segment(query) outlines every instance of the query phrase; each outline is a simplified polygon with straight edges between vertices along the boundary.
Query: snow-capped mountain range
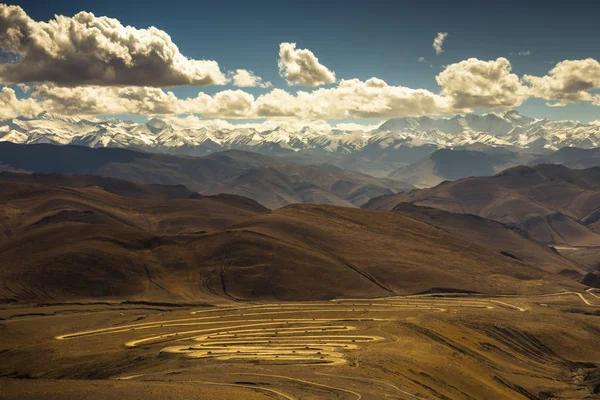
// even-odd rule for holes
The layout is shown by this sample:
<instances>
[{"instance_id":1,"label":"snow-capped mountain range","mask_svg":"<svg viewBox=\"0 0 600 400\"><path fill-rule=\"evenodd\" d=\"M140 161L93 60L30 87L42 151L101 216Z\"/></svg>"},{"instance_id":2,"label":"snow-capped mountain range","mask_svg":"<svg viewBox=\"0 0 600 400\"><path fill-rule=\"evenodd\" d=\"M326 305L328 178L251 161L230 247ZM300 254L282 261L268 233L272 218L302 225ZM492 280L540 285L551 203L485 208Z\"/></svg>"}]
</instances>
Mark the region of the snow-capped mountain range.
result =
<instances>
[{"instance_id":1,"label":"snow-capped mountain range","mask_svg":"<svg viewBox=\"0 0 600 400\"><path fill-rule=\"evenodd\" d=\"M44 113L34 118L14 118L0 121L0 141L28 144L34 143L71 144L93 147L114 147L133 148L148 151L200 155L230 149L238 149L270 154L293 152L312 154L366 154L389 153L395 150L423 146L442 148L466 147L477 145L517 148L532 152L544 152L566 147L592 148L600 146L600 124L529 118L513 110L502 113L456 115L450 118L434 118L426 117L390 119L378 128L367 132L335 129L321 130L308 126L293 131L284 125L272 129L261 131L251 127L220 129L213 127L188 128L170 124L165 120L155 118L143 123L114 119L61 118Z\"/></svg>"}]
</instances>

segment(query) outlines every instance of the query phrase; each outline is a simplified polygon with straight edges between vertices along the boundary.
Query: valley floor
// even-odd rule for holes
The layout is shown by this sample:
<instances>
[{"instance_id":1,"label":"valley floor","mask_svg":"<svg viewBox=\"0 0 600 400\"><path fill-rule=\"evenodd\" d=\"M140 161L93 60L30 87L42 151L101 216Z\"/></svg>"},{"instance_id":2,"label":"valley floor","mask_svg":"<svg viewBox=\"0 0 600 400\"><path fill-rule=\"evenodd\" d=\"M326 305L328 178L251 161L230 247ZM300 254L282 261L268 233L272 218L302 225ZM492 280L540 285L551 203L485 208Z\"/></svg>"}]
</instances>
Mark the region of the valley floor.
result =
<instances>
[{"instance_id":1,"label":"valley floor","mask_svg":"<svg viewBox=\"0 0 600 400\"><path fill-rule=\"evenodd\" d=\"M75 303L37 306L5 305L0 310L0 357L0 398L8 399L93 399L110 398L133 399L365 399L536 399L550 398L581 399L600 398L600 346L600 293L590 292L565 292L526 297L497 297L454 295L431 295L296 303L188 305L112 302Z\"/></svg>"}]
</instances>

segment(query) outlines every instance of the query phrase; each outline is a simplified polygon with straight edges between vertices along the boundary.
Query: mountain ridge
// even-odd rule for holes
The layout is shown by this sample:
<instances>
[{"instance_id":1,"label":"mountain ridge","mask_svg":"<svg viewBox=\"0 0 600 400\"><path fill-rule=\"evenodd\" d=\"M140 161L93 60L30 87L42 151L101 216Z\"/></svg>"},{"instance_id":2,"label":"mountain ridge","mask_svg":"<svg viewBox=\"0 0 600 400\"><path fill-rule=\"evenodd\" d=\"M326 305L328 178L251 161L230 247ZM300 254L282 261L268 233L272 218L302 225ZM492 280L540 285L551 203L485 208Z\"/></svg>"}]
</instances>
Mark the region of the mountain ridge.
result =
<instances>
[{"instance_id":1,"label":"mountain ridge","mask_svg":"<svg viewBox=\"0 0 600 400\"><path fill-rule=\"evenodd\" d=\"M390 179L378 178L356 172L336 168L288 163L284 159L238 150L229 150L200 157L150 153L118 148L92 148L71 145L59 146L48 144L26 145L0 142L0 170L31 172L98 175L147 184L180 185L204 195L215 195L221 193L235 194L251 198L269 208L274 209L293 203L322 203L353 207L359 206L373 197L410 189L414 186Z\"/></svg>"},{"instance_id":2,"label":"mountain ridge","mask_svg":"<svg viewBox=\"0 0 600 400\"><path fill-rule=\"evenodd\" d=\"M600 246L600 231L598 222L600 218L600 167L596 167L580 170L557 164L541 164L536 166L518 166L507 169L491 177L473 177L452 181L445 181L434 187L375 198L364 204L362 208L385 210L391 210L401 203L408 203L435 208L450 212L476 215L522 229L542 243L576 246Z\"/></svg>"},{"instance_id":3,"label":"mountain ridge","mask_svg":"<svg viewBox=\"0 0 600 400\"><path fill-rule=\"evenodd\" d=\"M353 154L371 158L389 158L393 155L404 155L407 163L414 162L405 153L405 148L419 148L427 145L437 148L478 145L523 149L530 152L544 152L567 147L591 148L600 146L600 124L584 124L577 121L557 121L527 117L512 110L502 113L468 114L436 119L428 117L390 119L371 131L329 129L307 125L299 129L293 129L283 124L263 130L245 126L229 128L219 128L208 123L204 126L189 127L170 124L166 119L154 118L143 124L125 120L70 117L66 118L45 114L32 118L14 118L0 121L0 141L28 144L38 143L75 144L91 147L124 147L164 153L199 155L230 149L237 149L269 154L279 154L304 153L314 155L339 154Z\"/></svg>"}]
</instances>

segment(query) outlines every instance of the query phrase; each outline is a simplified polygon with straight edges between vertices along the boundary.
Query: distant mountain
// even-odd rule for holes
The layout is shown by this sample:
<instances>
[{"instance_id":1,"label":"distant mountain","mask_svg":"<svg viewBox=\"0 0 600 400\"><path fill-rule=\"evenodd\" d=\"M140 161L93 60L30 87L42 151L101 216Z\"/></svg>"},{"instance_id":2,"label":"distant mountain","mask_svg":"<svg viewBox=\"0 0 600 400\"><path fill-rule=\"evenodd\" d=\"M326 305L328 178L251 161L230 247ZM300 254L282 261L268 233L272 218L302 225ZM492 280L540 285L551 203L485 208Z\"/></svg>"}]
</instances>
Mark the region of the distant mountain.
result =
<instances>
[{"instance_id":1,"label":"distant mountain","mask_svg":"<svg viewBox=\"0 0 600 400\"><path fill-rule=\"evenodd\" d=\"M374 297L425 292L437 288L499 294L554 292L564 288L581 289L580 285L545 268L524 262L435 227L400 214L321 205L292 205L270 212L255 202L238 196L201 197L190 199L154 199L115 194L98 187L79 187L79 183L68 184L69 177L53 178L67 184L63 186L32 183L30 177L23 176L23 183L14 174L10 182L0 182L0 215L2 223L0 236L0 302L51 302L108 299L171 302L213 301L219 297L231 300L315 300L345 297Z\"/></svg>"},{"instance_id":2,"label":"distant mountain","mask_svg":"<svg viewBox=\"0 0 600 400\"><path fill-rule=\"evenodd\" d=\"M459 213L473 214L522 229L541 242L549 244L563 244L575 246L600 246L600 167L582 170L570 169L560 165L543 165L533 167L521 166L511 168L491 177L474 177L451 182L445 182L433 188L413 191L401 194L384 196L373 199L364 205L364 208L391 210L403 202Z\"/></svg>"},{"instance_id":3,"label":"distant mountain","mask_svg":"<svg viewBox=\"0 0 600 400\"><path fill-rule=\"evenodd\" d=\"M308 126L293 131L283 125L267 130L260 131L254 128L244 127L229 129L219 129L212 127L188 128L171 125L164 120L155 118L145 123L111 119L62 118L46 114L33 118L15 118L0 121L0 141L28 144L38 143L73 144L91 147L122 147L162 153L190 155L204 155L229 149L245 150L270 155L284 155L300 153L316 157L330 155L352 155L363 159L410 164L420 160L440 148L501 147L534 153L545 153L565 147L593 148L600 147L600 124L584 124L573 121L555 121L526 117L515 111L482 115L470 114L438 119L427 117L390 119L373 131L321 130Z\"/></svg>"},{"instance_id":4,"label":"distant mountain","mask_svg":"<svg viewBox=\"0 0 600 400\"><path fill-rule=\"evenodd\" d=\"M552 153L536 159L531 162L531 164L540 164L544 163L561 164L570 168L581 169L589 168L597 166L600 166L600 148L585 149L574 147L564 147Z\"/></svg>"},{"instance_id":5,"label":"distant mountain","mask_svg":"<svg viewBox=\"0 0 600 400\"><path fill-rule=\"evenodd\" d=\"M193 191L208 195L223 193L236 194L251 198L272 209L295 203L309 203L330 204L353 207L362 205L371 198L413 188L413 186L390 179L382 179L338 168L324 167L286 163L282 159L236 150L214 153L204 157L196 157L146 153L124 149L110 148L95 149L79 146L59 146L46 144L28 145L18 145L10 143L0 143L0 170L11 171L74 174L91 174L143 183L166 185L183 185Z\"/></svg>"},{"instance_id":6,"label":"distant mountain","mask_svg":"<svg viewBox=\"0 0 600 400\"><path fill-rule=\"evenodd\" d=\"M512 147L522 149L526 149L531 152L540 152L567 147L591 148L600 146L600 126L596 124L585 124L575 121L554 121L546 119L536 119L524 116L513 110L502 113L493 113L481 115L472 114L460 115L450 118L435 119L428 117L391 119L381 125L377 131L381 134L387 132L397 132L393 141L388 139L388 145L397 146L402 142L406 145L421 145L425 143L431 143L441 148L450 147L465 147L476 144L498 147Z\"/></svg>"},{"instance_id":7,"label":"distant mountain","mask_svg":"<svg viewBox=\"0 0 600 400\"><path fill-rule=\"evenodd\" d=\"M526 163L534 157L529 154L518 153L506 151L500 152L490 152L463 150L442 149L436 151L429 156L415 163L398 169L389 174L389 178L406 182L420 188L435 186L445 180L455 180L473 176L491 176L509 167Z\"/></svg>"}]
</instances>

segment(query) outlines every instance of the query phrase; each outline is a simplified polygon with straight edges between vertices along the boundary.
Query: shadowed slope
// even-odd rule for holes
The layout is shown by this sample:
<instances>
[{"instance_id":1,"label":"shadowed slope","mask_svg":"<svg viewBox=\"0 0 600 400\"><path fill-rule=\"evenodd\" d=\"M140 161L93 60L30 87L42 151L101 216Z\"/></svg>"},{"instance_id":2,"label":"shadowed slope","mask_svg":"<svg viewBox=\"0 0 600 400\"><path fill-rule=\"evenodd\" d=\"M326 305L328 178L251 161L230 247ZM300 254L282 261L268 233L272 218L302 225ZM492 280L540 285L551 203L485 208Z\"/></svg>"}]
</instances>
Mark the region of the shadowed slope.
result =
<instances>
[{"instance_id":1,"label":"shadowed slope","mask_svg":"<svg viewBox=\"0 0 600 400\"><path fill-rule=\"evenodd\" d=\"M600 246L600 237L597 224L600 219L600 167L583 170L574 170L558 165L540 165L535 167L515 167L489 178L469 178L453 182L445 182L433 188L374 199L363 207L371 209L393 209L399 202L405 202L442 209L450 212L467 213L495 220L525 230L535 238L545 243L564 244L579 246Z\"/></svg>"},{"instance_id":2,"label":"shadowed slope","mask_svg":"<svg viewBox=\"0 0 600 400\"><path fill-rule=\"evenodd\" d=\"M454 213L428 207L418 206L407 203L400 203L394 207L393 211L437 227L501 254L507 257L511 257L527 264L539 267L551 272L567 275L572 274L579 277L587 272L574 262L562 256L555 250L533 239L530 235L518 228L512 228L495 221L470 214Z\"/></svg>"},{"instance_id":3,"label":"shadowed slope","mask_svg":"<svg viewBox=\"0 0 600 400\"><path fill-rule=\"evenodd\" d=\"M70 175L39 173L27 174L4 171L0 173L0 182L5 183L25 183L68 187L81 188L96 186L112 193L130 197L136 197L151 200L182 199L199 197L199 194L191 191L182 185L139 184L124 180L94 175Z\"/></svg>"},{"instance_id":4,"label":"shadowed slope","mask_svg":"<svg viewBox=\"0 0 600 400\"><path fill-rule=\"evenodd\" d=\"M115 195L97 187L75 188L0 182L0 215L3 235L0 244L0 296L6 300L42 300L85 299L101 297L159 301L198 301L216 296L232 299L278 298L283 299L321 299L339 297L374 297L422 292L435 288L493 293L515 293L538 292L576 284L424 223L393 213L328 206L294 205L270 212L255 202L235 196L202 197L194 199L148 200Z\"/></svg>"},{"instance_id":5,"label":"shadowed slope","mask_svg":"<svg viewBox=\"0 0 600 400\"><path fill-rule=\"evenodd\" d=\"M415 293L437 288L449 288L470 291L495 292L536 290L535 286L543 283L537 279L548 279L548 283L554 280L552 276L538 269L490 250L432 226L395 213L362 211L339 207L298 205L286 207L275 212L261 215L234 226L229 229L257 232L279 240L304 251L319 255L330 267L301 263L296 257L286 261L284 254L273 253L273 259L282 258L277 262L291 266L280 272L282 280L292 282L297 279L306 281L325 279L324 270L331 274L338 287L359 277L366 278L368 294L381 296L393 293ZM355 291L356 283L347 285ZM298 267L290 267L297 263Z\"/></svg>"}]
</instances>

